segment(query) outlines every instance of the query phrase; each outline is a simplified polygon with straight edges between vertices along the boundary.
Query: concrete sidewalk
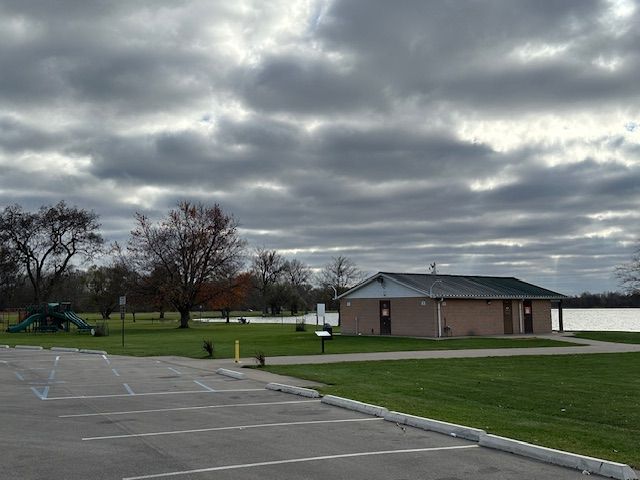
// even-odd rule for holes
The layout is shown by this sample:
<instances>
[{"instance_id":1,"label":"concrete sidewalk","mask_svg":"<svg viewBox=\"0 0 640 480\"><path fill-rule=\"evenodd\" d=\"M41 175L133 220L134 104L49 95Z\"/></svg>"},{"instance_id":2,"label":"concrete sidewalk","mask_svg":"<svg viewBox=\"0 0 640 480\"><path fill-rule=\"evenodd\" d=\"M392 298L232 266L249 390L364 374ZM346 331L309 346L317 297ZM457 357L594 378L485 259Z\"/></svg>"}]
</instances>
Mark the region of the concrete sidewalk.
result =
<instances>
[{"instance_id":1,"label":"concrete sidewalk","mask_svg":"<svg viewBox=\"0 0 640 480\"><path fill-rule=\"evenodd\" d=\"M279 357L267 357L267 364L272 365L333 363L339 362L362 361L416 359L461 358L500 357L534 355L563 355L607 353L640 352L640 344L628 344L604 342L577 338L567 335L551 334L549 335L538 335L537 338L546 338L580 344L580 346L555 347L516 348L480 349L454 350L380 352L343 354L331 354Z\"/></svg>"},{"instance_id":2,"label":"concrete sidewalk","mask_svg":"<svg viewBox=\"0 0 640 480\"><path fill-rule=\"evenodd\" d=\"M610 353L640 352L640 344L631 344L615 343L576 338L569 333L561 334L555 333L547 335L536 335L536 337L564 341L568 343L579 344L578 346L557 347L513 348L451 350L406 351L315 355L266 357L267 365L318 364L343 362L414 359L465 358L499 357L537 355L564 355ZM244 366L254 366L256 361L252 358L242 358L239 364L230 359L210 360L199 360L180 357L157 357L177 365L188 365L210 371L217 368L240 369ZM258 369L243 369L248 378L268 382L287 383L291 385L312 386L313 382L287 377L280 376ZM330 350L330 341L326 345Z\"/></svg>"}]
</instances>

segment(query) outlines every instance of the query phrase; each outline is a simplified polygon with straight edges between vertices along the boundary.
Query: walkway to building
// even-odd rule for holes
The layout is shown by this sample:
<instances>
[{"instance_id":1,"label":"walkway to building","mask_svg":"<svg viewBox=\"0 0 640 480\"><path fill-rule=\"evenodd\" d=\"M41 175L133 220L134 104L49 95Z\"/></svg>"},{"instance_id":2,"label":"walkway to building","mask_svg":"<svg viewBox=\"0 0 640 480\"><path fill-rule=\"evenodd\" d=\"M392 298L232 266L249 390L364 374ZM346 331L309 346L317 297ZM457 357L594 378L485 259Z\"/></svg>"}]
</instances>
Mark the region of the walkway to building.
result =
<instances>
[{"instance_id":1,"label":"walkway to building","mask_svg":"<svg viewBox=\"0 0 640 480\"><path fill-rule=\"evenodd\" d=\"M469 358L541 355L564 355L610 353L640 352L640 344L629 344L606 342L577 338L570 333L554 333L546 335L536 335L537 338L545 338L579 344L581 346L553 347L481 349L380 352L342 354L332 354L267 357L267 365L316 364L361 361L417 359ZM233 359L207 360L198 360L179 357L161 357L165 360L181 364L193 366L201 363L201 368L237 368L245 365L250 366L255 365L255 360L251 358L242 358L239 364L234 363ZM256 369L245 369L247 376L256 380L281 382L286 379L291 385L310 385L309 381L290 378L284 379L271 373Z\"/></svg>"}]
</instances>

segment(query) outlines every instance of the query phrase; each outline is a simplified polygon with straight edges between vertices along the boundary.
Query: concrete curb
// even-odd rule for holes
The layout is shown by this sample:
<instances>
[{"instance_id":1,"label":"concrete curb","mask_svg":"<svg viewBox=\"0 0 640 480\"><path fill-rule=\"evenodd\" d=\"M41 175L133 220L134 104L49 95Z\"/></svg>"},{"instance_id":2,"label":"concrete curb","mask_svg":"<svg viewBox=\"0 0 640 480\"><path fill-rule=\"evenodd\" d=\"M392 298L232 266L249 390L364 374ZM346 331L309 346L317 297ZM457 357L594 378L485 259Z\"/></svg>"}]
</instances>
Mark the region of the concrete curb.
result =
<instances>
[{"instance_id":1,"label":"concrete curb","mask_svg":"<svg viewBox=\"0 0 640 480\"><path fill-rule=\"evenodd\" d=\"M265 388L271 390L280 391L291 394L312 398L319 398L320 394L315 390L306 388L275 383L272 382L266 385Z\"/></svg>"},{"instance_id":2,"label":"concrete curb","mask_svg":"<svg viewBox=\"0 0 640 480\"><path fill-rule=\"evenodd\" d=\"M0 348L5 349L11 348L8 346L10 345L0 345Z\"/></svg>"},{"instance_id":3,"label":"concrete curb","mask_svg":"<svg viewBox=\"0 0 640 480\"><path fill-rule=\"evenodd\" d=\"M90 354L94 354L107 355L107 352L102 350L96 350L84 349L80 349L79 352L81 353Z\"/></svg>"},{"instance_id":4,"label":"concrete curb","mask_svg":"<svg viewBox=\"0 0 640 480\"><path fill-rule=\"evenodd\" d=\"M220 368L216 370L217 375L218 374L237 379L244 379L247 377L244 373L231 370L223 368Z\"/></svg>"},{"instance_id":5,"label":"concrete curb","mask_svg":"<svg viewBox=\"0 0 640 480\"><path fill-rule=\"evenodd\" d=\"M486 434L479 437L479 445L485 447L504 451L531 458L545 462L592 473L607 477L623 480L635 480L638 478L633 470L628 465L548 448L534 445L528 443L494 435Z\"/></svg>"},{"instance_id":6,"label":"concrete curb","mask_svg":"<svg viewBox=\"0 0 640 480\"><path fill-rule=\"evenodd\" d=\"M41 346L23 345L17 345L16 344L15 349L32 350L43 350L43 347Z\"/></svg>"},{"instance_id":7,"label":"concrete curb","mask_svg":"<svg viewBox=\"0 0 640 480\"><path fill-rule=\"evenodd\" d=\"M322 398L321 402L351 410L379 417L383 417L388 413L388 409L384 407L374 405L331 395L327 395Z\"/></svg>"},{"instance_id":8,"label":"concrete curb","mask_svg":"<svg viewBox=\"0 0 640 480\"><path fill-rule=\"evenodd\" d=\"M393 411L384 414L385 420L426 430L441 433L455 437L459 437L476 442L478 442L481 436L487 433L483 430L422 417L415 416Z\"/></svg>"},{"instance_id":9,"label":"concrete curb","mask_svg":"<svg viewBox=\"0 0 640 480\"><path fill-rule=\"evenodd\" d=\"M66 352L79 352L79 350L78 348L66 347L51 347L50 349L51 351Z\"/></svg>"}]
</instances>

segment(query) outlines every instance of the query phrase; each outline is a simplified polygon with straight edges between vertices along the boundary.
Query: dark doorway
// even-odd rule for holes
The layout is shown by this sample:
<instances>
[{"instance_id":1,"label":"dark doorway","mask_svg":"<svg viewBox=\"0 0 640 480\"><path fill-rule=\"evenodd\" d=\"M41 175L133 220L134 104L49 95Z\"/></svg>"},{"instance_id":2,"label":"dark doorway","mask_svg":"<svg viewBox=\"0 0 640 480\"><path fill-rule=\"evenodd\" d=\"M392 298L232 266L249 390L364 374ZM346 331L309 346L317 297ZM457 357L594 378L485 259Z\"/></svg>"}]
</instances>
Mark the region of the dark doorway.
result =
<instances>
[{"instance_id":1,"label":"dark doorway","mask_svg":"<svg viewBox=\"0 0 640 480\"><path fill-rule=\"evenodd\" d=\"M513 334L513 323L512 304L512 300L504 300L503 303L503 310L504 334Z\"/></svg>"},{"instance_id":2,"label":"dark doorway","mask_svg":"<svg viewBox=\"0 0 640 480\"><path fill-rule=\"evenodd\" d=\"M524 330L524 333L533 333L533 321L532 302L529 300L524 300L523 303Z\"/></svg>"},{"instance_id":3,"label":"dark doorway","mask_svg":"<svg viewBox=\"0 0 640 480\"><path fill-rule=\"evenodd\" d=\"M380 308L380 335L391 335L391 325L390 304L390 300L383 300L379 302Z\"/></svg>"}]
</instances>

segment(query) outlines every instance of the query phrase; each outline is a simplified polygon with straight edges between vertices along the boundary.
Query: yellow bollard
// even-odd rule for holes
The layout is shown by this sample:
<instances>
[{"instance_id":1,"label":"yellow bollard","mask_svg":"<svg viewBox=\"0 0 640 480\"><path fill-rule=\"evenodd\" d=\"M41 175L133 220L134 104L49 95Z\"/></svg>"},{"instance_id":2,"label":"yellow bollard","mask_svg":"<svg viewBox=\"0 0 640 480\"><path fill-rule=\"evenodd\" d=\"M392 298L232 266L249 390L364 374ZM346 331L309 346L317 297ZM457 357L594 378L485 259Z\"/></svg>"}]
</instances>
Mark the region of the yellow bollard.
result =
<instances>
[{"instance_id":1,"label":"yellow bollard","mask_svg":"<svg viewBox=\"0 0 640 480\"><path fill-rule=\"evenodd\" d=\"M240 363L240 345L239 340L235 340L235 363Z\"/></svg>"}]
</instances>

